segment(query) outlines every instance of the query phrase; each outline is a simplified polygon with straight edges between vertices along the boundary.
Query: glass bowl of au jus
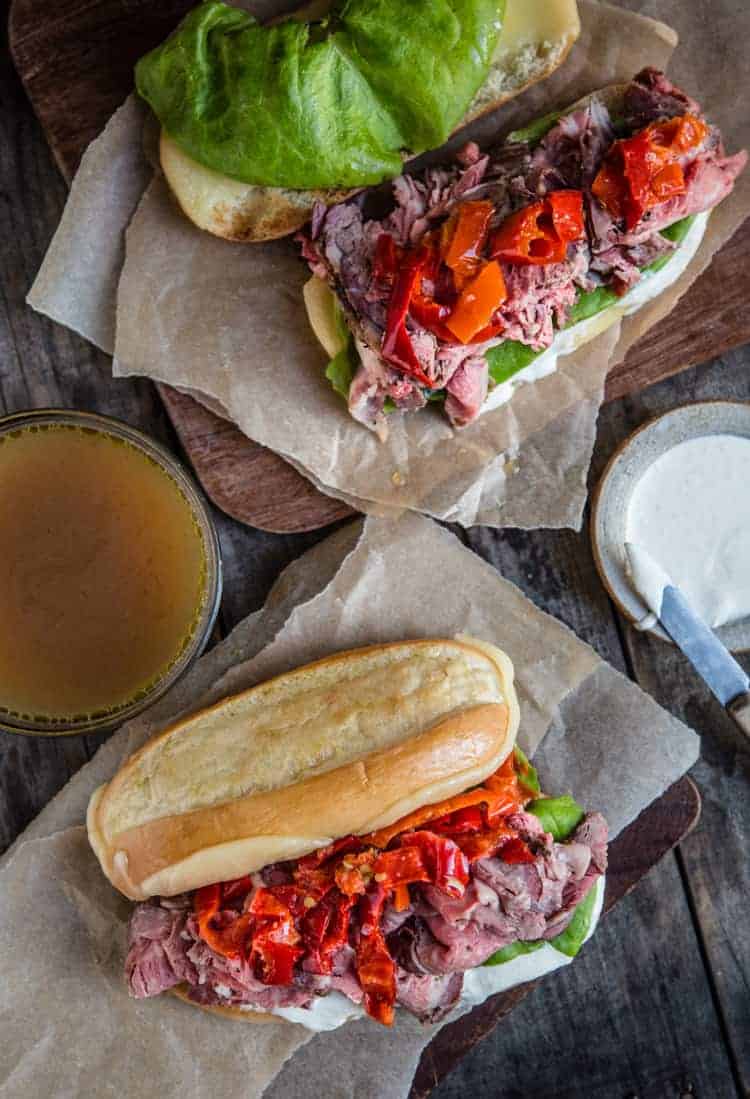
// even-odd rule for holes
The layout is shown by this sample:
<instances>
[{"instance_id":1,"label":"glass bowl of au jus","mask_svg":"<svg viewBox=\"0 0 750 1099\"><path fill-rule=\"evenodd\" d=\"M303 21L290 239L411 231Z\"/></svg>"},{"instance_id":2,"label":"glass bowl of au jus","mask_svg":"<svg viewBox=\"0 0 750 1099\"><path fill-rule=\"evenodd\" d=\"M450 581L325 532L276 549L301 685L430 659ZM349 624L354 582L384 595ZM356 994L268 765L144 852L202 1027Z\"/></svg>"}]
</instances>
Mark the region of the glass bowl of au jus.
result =
<instances>
[{"instance_id":1,"label":"glass bowl of au jus","mask_svg":"<svg viewBox=\"0 0 750 1099\"><path fill-rule=\"evenodd\" d=\"M0 730L41 736L91 733L112 728L146 709L170 688L205 647L214 625L221 597L221 558L217 536L207 505L188 474L165 448L139 431L120 421L87 412L45 409L8 415L0 423Z\"/></svg>"}]
</instances>

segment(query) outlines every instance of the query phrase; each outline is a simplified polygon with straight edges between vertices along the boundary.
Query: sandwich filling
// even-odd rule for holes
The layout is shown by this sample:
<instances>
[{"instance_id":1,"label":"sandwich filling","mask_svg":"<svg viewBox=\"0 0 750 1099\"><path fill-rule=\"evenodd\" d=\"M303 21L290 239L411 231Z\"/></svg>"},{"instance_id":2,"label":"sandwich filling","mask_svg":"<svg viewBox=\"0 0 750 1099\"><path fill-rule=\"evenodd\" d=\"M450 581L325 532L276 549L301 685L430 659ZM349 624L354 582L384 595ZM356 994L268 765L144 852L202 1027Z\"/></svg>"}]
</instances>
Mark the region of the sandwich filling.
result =
<instances>
[{"instance_id":1,"label":"sandwich filling","mask_svg":"<svg viewBox=\"0 0 750 1099\"><path fill-rule=\"evenodd\" d=\"M392 1024L396 1004L425 1021L439 1020L460 1000L465 972L486 964L495 965L548 944L568 956L575 954L589 933L596 892L593 887L606 868L607 823L600 813L587 814L569 797L543 798L535 771L517 747L499 770L478 787L440 803L422 808L388 827L365 836L347 836L300 859L279 863L237 880L213 884L181 896L138 903L131 917L126 972L132 996L149 997L181 984L194 1002L267 1012L312 1008L317 998L339 992L382 1024Z\"/></svg>"},{"instance_id":2,"label":"sandwich filling","mask_svg":"<svg viewBox=\"0 0 750 1099\"><path fill-rule=\"evenodd\" d=\"M376 196L367 194L330 207L319 204L300 244L314 275L326 281L336 295L346 333L343 348L328 366L327 377L348 402L352 416L385 438L389 410L414 411L430 401L440 402L450 422L458 428L476 420L489 392L523 370L552 345L557 332L588 319L620 301L645 275L667 264L689 232L696 216L709 210L729 194L748 157L745 152L725 157L720 131L704 119L699 105L655 69L645 69L625 89L616 114L597 98L563 116L547 116L484 155L474 142L462 148L452 169L429 168L420 176L405 175L394 181L391 208L384 216L368 216Z\"/></svg>"}]
</instances>

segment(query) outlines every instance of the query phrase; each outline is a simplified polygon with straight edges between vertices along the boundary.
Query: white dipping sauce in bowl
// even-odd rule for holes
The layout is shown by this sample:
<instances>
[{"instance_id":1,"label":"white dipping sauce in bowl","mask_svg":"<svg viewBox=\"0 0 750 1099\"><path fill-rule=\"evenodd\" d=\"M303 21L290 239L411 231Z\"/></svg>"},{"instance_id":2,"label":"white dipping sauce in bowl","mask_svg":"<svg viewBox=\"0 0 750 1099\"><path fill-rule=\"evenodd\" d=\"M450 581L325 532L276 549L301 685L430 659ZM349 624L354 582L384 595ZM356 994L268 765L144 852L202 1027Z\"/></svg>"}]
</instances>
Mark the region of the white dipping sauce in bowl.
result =
<instances>
[{"instance_id":1,"label":"white dipping sauce in bowl","mask_svg":"<svg viewBox=\"0 0 750 1099\"><path fill-rule=\"evenodd\" d=\"M750 615L750 438L729 434L707 434L678 443L650 464L633 488L627 508L626 540L642 545L670 575L697 612L713 627L736 622Z\"/></svg>"}]
</instances>

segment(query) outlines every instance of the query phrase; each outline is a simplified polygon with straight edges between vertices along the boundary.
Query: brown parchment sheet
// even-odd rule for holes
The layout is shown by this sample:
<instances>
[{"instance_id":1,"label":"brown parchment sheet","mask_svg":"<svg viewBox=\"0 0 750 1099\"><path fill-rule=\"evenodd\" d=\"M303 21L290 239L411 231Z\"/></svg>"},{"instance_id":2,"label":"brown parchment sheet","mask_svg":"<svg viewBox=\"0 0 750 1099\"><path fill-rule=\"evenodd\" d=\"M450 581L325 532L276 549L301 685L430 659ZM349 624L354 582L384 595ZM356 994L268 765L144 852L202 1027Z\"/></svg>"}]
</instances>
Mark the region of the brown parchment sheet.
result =
<instances>
[{"instance_id":1,"label":"brown parchment sheet","mask_svg":"<svg viewBox=\"0 0 750 1099\"><path fill-rule=\"evenodd\" d=\"M187 391L237 424L245 434L283 455L322 490L374 515L389 516L408 508L467 525L579 527L586 494L586 479L606 373L645 330L667 313L750 210L750 172L741 178L732 196L712 214L704 241L685 274L655 301L559 363L556 374L517 389L511 401L462 431L453 431L435 410L391 418L391 436L386 445L353 420L321 375L326 358L308 328L300 295L308 271L290 240L260 246L228 244L194 228L179 212L158 173L133 211L150 169L142 151L142 110L129 100L84 157L60 228L29 298L31 304L116 353L116 375L144 374ZM701 100L710 118L721 125L730 152L750 144L750 118L736 89L748 87L747 41L750 36L750 6L740 0L718 0L706 15L702 5L672 0L628 0L622 8L580 0L583 34L565 64L553 76L461 135L488 139L606 84L626 80L646 63L665 67ZM116 319L113 292L119 281Z\"/></svg>"},{"instance_id":2,"label":"brown parchment sheet","mask_svg":"<svg viewBox=\"0 0 750 1099\"><path fill-rule=\"evenodd\" d=\"M450 534L423 516L409 515L397 522L370 518L350 524L307 553L280 576L264 608L244 621L148 713L119 730L37 818L0 862L0 1011L3 1021L0 1061L0 1099L116 1095L120 1099L234 1097L305 1098L396 1099L407 1094L422 1049L435 1032L404 1016L391 1031L365 1020L314 1038L303 1028L280 1022L255 1025L216 1018L166 996L139 1003L128 998L122 975L128 904L108 884L87 844L83 823L88 797L144 739L178 715L294 666L344 648L397 639L467 632L502 646L514 660L522 714L519 743L535 757L545 789L556 794L570 790L585 806L604 810L615 835L697 760L698 738L555 620L537 609L525 596Z\"/></svg>"}]
</instances>

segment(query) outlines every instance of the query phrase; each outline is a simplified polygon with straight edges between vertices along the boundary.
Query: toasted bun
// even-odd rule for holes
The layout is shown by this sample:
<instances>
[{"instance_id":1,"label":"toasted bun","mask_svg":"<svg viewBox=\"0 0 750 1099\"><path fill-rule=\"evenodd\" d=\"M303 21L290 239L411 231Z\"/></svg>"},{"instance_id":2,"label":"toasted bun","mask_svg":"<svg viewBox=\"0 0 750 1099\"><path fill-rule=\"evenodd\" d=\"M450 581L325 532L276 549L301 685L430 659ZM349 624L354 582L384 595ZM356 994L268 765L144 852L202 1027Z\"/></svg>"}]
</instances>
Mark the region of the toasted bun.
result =
<instances>
[{"instance_id":1,"label":"toasted bun","mask_svg":"<svg viewBox=\"0 0 750 1099\"><path fill-rule=\"evenodd\" d=\"M281 1016L266 1012L243 1009L239 1006L227 1005L211 1005L198 1003L189 997L186 985L178 985L169 990L171 994L188 1004L215 1015L235 1020L240 1020L252 1023L283 1023L288 1021Z\"/></svg>"},{"instance_id":2,"label":"toasted bun","mask_svg":"<svg viewBox=\"0 0 750 1099\"><path fill-rule=\"evenodd\" d=\"M157 735L125 763L112 780L92 795L87 816L89 839L106 875L118 889L133 900L176 893L250 873L270 863L303 855L350 832L363 834L386 826L422 806L443 800L481 782L500 765L514 746L519 717L511 662L499 649L469 638L396 643L345 652L275 678L183 720Z\"/></svg>"},{"instance_id":3,"label":"toasted bun","mask_svg":"<svg viewBox=\"0 0 750 1099\"><path fill-rule=\"evenodd\" d=\"M258 242L285 236L301 228L310 217L316 202L335 203L355 192L330 190L305 191L259 186L239 182L201 165L184 153L166 133L162 133L160 148L161 165L169 185L184 213L200 228L231 241ZM575 0L507 0L505 23L489 74L457 130L498 107L531 85L545 78L562 64L580 32L580 23ZM298 13L296 17L321 18L320 6L317 10Z\"/></svg>"}]
</instances>

